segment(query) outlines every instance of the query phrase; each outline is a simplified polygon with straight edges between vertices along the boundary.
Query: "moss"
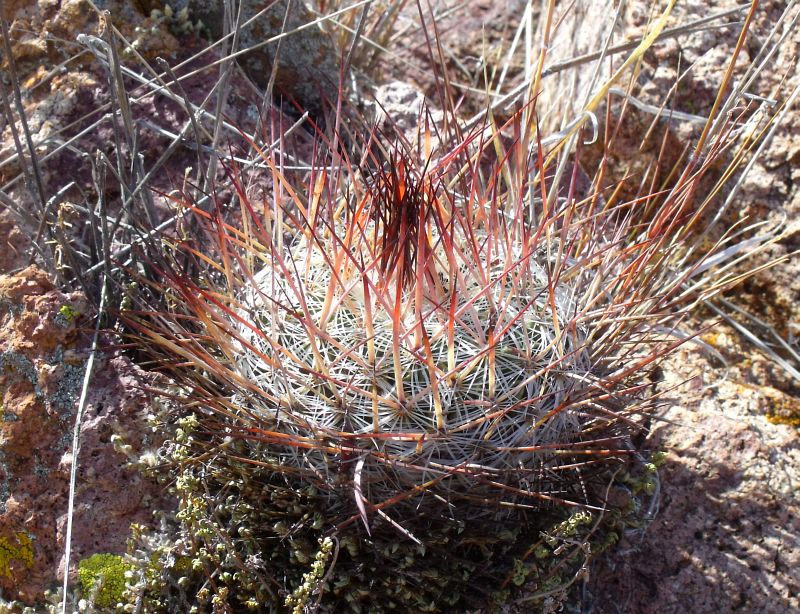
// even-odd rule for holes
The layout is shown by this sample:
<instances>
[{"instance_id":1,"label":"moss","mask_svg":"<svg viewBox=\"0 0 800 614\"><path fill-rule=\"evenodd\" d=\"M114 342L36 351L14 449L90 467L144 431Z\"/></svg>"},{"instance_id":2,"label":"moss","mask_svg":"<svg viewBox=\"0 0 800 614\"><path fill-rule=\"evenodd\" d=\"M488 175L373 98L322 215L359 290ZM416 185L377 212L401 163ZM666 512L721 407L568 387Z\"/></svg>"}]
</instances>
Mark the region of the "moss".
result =
<instances>
[{"instance_id":1,"label":"moss","mask_svg":"<svg viewBox=\"0 0 800 614\"><path fill-rule=\"evenodd\" d=\"M610 531L605 537L604 539L593 545L593 549L592 550L594 556L598 555L612 547L619 541L620 537L619 533L614 531Z\"/></svg>"},{"instance_id":2,"label":"moss","mask_svg":"<svg viewBox=\"0 0 800 614\"><path fill-rule=\"evenodd\" d=\"M111 607L122 601L126 583L125 572L134 569L132 565L126 563L122 556L104 553L97 553L79 562L78 574L81 590L84 598L92 597L94 605L100 607Z\"/></svg>"},{"instance_id":3,"label":"moss","mask_svg":"<svg viewBox=\"0 0 800 614\"><path fill-rule=\"evenodd\" d=\"M533 567L525 565L521 559L515 559L513 563L513 572L512 581L515 586L522 586L533 569Z\"/></svg>"},{"instance_id":4,"label":"moss","mask_svg":"<svg viewBox=\"0 0 800 614\"><path fill-rule=\"evenodd\" d=\"M663 466L666 462L668 458L668 454L664 451L653 451L651 454L651 462L657 469Z\"/></svg>"},{"instance_id":5,"label":"moss","mask_svg":"<svg viewBox=\"0 0 800 614\"><path fill-rule=\"evenodd\" d=\"M311 569L303 575L302 584L295 589L285 600L285 606L292 609L293 614L302 614L305 610L312 595L325 573L326 567L334 548L334 543L329 536L319 540L320 549L315 556Z\"/></svg>"},{"instance_id":6,"label":"moss","mask_svg":"<svg viewBox=\"0 0 800 614\"><path fill-rule=\"evenodd\" d=\"M552 547L556 547L561 540L574 537L582 526L589 525L593 519L592 515L586 511L579 511L572 514L564 521L556 525L548 531L542 533L542 537L547 544Z\"/></svg>"},{"instance_id":7,"label":"moss","mask_svg":"<svg viewBox=\"0 0 800 614\"><path fill-rule=\"evenodd\" d=\"M33 546L31 537L27 534L23 532L17 532L15 535L16 546L8 537L0 536L0 577L6 577L11 578L13 575L12 561L19 561L24 565L26 569L30 569L33 565Z\"/></svg>"},{"instance_id":8,"label":"moss","mask_svg":"<svg viewBox=\"0 0 800 614\"><path fill-rule=\"evenodd\" d=\"M67 304L60 307L56 316L55 319L56 324L64 328L68 328L81 314L78 310Z\"/></svg>"}]
</instances>

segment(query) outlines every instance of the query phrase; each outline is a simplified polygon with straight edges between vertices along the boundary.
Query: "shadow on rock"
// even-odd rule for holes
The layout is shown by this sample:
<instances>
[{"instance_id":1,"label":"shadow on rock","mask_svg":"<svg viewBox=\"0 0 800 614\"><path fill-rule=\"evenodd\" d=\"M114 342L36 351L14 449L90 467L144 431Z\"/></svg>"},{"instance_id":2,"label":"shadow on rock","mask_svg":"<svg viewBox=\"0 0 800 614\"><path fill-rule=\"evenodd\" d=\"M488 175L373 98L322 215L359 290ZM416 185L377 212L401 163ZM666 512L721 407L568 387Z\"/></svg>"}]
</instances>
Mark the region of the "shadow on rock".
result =
<instances>
[{"instance_id":1,"label":"shadow on rock","mask_svg":"<svg viewBox=\"0 0 800 614\"><path fill-rule=\"evenodd\" d=\"M668 420L654 431L651 446L668 452L668 459L660 471L662 490L658 516L644 533L626 535L616 549L596 562L579 611L588 614L613 614L759 612L779 614L800 609L800 522L795 491L800 455L800 442L794 429L766 422L758 406L767 398L757 390L726 381L697 403L671 407L664 417Z\"/></svg>"}]
</instances>

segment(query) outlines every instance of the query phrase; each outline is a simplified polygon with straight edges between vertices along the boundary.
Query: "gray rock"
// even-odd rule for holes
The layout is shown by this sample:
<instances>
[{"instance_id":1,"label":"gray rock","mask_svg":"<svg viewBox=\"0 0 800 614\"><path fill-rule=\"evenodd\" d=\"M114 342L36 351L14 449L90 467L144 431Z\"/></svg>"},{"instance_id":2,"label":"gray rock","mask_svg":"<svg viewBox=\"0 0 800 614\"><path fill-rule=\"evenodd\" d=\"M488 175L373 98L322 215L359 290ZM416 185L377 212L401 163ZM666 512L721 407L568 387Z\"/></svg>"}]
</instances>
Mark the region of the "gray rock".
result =
<instances>
[{"instance_id":1,"label":"gray rock","mask_svg":"<svg viewBox=\"0 0 800 614\"><path fill-rule=\"evenodd\" d=\"M276 75L273 92L277 97L286 96L315 116L322 111L326 99L335 101L339 77L339 55L331 38L317 24L300 29L317 18L305 4L297 0L279 0L249 25L240 29L237 50L254 49L239 58L239 62L249 77L262 88L267 88L273 66L277 60ZM216 40L224 36L224 3L220 0L186 0L192 21L198 18L206 27L212 38ZM264 8L265 3L258 0L242 0L240 22L244 24ZM263 44L283 32L290 33L278 41L268 44Z\"/></svg>"}]
</instances>

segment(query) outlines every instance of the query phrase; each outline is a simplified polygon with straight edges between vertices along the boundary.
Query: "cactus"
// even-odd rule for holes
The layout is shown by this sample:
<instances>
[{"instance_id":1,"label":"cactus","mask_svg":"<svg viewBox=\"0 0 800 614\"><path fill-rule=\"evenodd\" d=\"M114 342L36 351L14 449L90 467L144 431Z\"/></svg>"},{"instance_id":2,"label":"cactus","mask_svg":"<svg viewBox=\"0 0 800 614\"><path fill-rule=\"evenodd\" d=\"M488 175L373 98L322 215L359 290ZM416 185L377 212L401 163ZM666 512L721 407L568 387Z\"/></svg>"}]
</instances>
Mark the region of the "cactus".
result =
<instances>
[{"instance_id":1,"label":"cactus","mask_svg":"<svg viewBox=\"0 0 800 614\"><path fill-rule=\"evenodd\" d=\"M465 201L445 194L444 177L449 170L433 165L422 173L407 154L376 170L360 203L347 202L340 211L320 208L318 226L310 237L301 236L280 254L267 250L266 265L243 290L236 335L239 341L236 372L262 392L237 396L236 403L257 415L263 437L281 449L280 463L305 472L320 489L335 494L347 483L353 492L331 502L336 509L355 500L365 517L373 505L399 497L414 507L447 499L460 516L461 498L489 497L493 491L512 502L542 495L531 487L554 461L553 452L575 440L582 423L570 405L590 393L591 361L584 341L588 329L579 316L575 284L560 281L542 260L544 242L537 242L520 202L506 219L507 204L489 201L484 194L473 193Z\"/></svg>"},{"instance_id":2,"label":"cactus","mask_svg":"<svg viewBox=\"0 0 800 614\"><path fill-rule=\"evenodd\" d=\"M206 520L197 515L204 497L187 492L198 534L214 542L220 513L247 534L245 552L273 545L270 557L275 569L292 569L283 597L302 584L304 566L314 559L313 545L325 536L347 541L328 586L336 605L365 603L372 612L385 597L397 607L423 610L442 589L467 594L486 573L528 578L533 568L489 562L511 551L557 561L535 569L539 587L550 591L568 582L558 561L585 559L591 526L559 548L538 537L577 514L604 514L604 491L614 470L638 455L633 437L644 430L651 406L647 375L658 359L682 343L668 332L694 302L721 287L719 278L706 287L705 257L685 264L690 232L683 222L703 208L693 208L692 191L701 174L686 174L675 189L626 202L607 202L599 189L578 190L578 165L564 185L548 184L550 172L542 146L522 138L508 144L504 131L522 133L519 114L495 131L480 129L421 154L398 138L384 148L367 141L352 160L319 136L316 159L304 180L279 170L276 153L262 153L276 183L273 207L252 202L235 171L227 174L242 203L243 219L235 225L178 197L175 202L201 222L207 242L180 241L160 264L171 311L129 319L184 391L184 405L197 408L199 425L193 434L179 433L180 461L216 458L208 468L178 481L238 493ZM442 567L449 555L454 564L425 590L411 589L423 574ZM381 580L362 570L365 558L397 567ZM183 260L205 270L201 277L185 275L175 263ZM398 567L392 555L399 543L404 554ZM607 530L600 541L616 539Z\"/></svg>"},{"instance_id":3,"label":"cactus","mask_svg":"<svg viewBox=\"0 0 800 614\"><path fill-rule=\"evenodd\" d=\"M541 138L533 102L502 123L493 118L466 131L448 112L439 124L423 114L416 144L390 128L381 131L346 117L341 105L327 130L316 126L312 160L306 169L287 169L283 152L251 142L272 178L270 200L256 201L237 167L227 166L227 184L241 206L234 213L217 193L211 212L180 192L170 199L194 224L192 236L164 238L168 248L151 251L149 264L162 281L140 280L139 308L124 319L140 343L171 377L183 413L192 413L193 429L179 429L169 458L180 466L177 488L182 499L183 537L164 561L159 591L172 558L192 555L195 576L182 576L180 595L195 581L202 603L277 610L297 596L329 611L440 611L527 582L548 599L582 576L594 542L600 551L618 539L616 519L648 512L641 502L658 488L637 443L656 403L649 376L657 363L689 338L676 328L697 304L741 278L722 265L750 245L725 234L709 246L703 221L729 172L700 199L711 162L736 143L735 117L705 129L693 156L671 174L669 184L624 201L617 185L605 186L605 162L588 178L567 145L579 136L579 122L553 138ZM651 485L610 510L607 491L644 472ZM329 544L323 558L314 544Z\"/></svg>"}]
</instances>

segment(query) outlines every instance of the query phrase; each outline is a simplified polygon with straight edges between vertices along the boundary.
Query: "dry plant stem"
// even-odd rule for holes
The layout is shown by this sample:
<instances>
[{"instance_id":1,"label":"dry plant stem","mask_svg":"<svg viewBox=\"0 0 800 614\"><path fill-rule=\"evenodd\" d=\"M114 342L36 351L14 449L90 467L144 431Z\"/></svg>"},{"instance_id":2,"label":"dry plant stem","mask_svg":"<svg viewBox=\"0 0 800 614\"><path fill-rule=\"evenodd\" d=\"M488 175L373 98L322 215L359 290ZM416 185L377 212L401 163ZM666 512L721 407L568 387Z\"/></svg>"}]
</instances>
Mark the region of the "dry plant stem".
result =
<instances>
[{"instance_id":1,"label":"dry plant stem","mask_svg":"<svg viewBox=\"0 0 800 614\"><path fill-rule=\"evenodd\" d=\"M14 118L14 114L11 108L11 103L8 98L8 93L3 79L0 79L0 95L3 101L3 111L5 112L6 118L17 152L16 159L19 160L22 170L22 174L25 179L25 186L28 190L34 199L36 196L36 188L22 148L22 143L19 138L19 132L17 132L17 123ZM30 216L30 212L26 212L26 216ZM44 211L44 207L42 207L41 211Z\"/></svg>"},{"instance_id":2,"label":"dry plant stem","mask_svg":"<svg viewBox=\"0 0 800 614\"><path fill-rule=\"evenodd\" d=\"M584 112L572 123L561 141L548 156L548 162L574 132L578 131L587 120L586 111L593 113L606 97L609 89L633 66L640 61L645 52L653 45L664 28L677 0L669 0L668 4L660 16L652 25L647 34L634 50L608 80L594 93L589 101L584 107Z\"/></svg>"},{"instance_id":3,"label":"dry plant stem","mask_svg":"<svg viewBox=\"0 0 800 614\"><path fill-rule=\"evenodd\" d=\"M364 5L360 14L353 38L344 61L341 72L345 75L349 74L349 70L353 60L356 49L361 41L372 1L371 1Z\"/></svg>"},{"instance_id":4,"label":"dry plant stem","mask_svg":"<svg viewBox=\"0 0 800 614\"><path fill-rule=\"evenodd\" d=\"M699 138L694 153L695 158L701 156L707 139L712 132L712 128L721 129L724 124L722 117L726 110L732 106L734 101L732 97L725 98L727 87L732 78L733 73L737 59L745 42L746 36L753 19L758 6L758 0L752 0L751 7L746 18L733 53L731 57L716 98L709 115L709 120ZM727 104L723 107L723 100L726 100ZM721 109L719 120L717 113Z\"/></svg>"},{"instance_id":5,"label":"dry plant stem","mask_svg":"<svg viewBox=\"0 0 800 614\"><path fill-rule=\"evenodd\" d=\"M753 60L745 74L742 82L737 84L737 90L747 93L757 76L761 74L770 60L774 59L775 55L789 37L796 32L798 20L800 20L800 14L796 13L790 22L788 18L794 8L798 6L800 0L790 0L782 14L776 21L768 36L762 45L757 56ZM783 32L777 41L772 42L780 28L783 28Z\"/></svg>"},{"instance_id":6,"label":"dry plant stem","mask_svg":"<svg viewBox=\"0 0 800 614\"><path fill-rule=\"evenodd\" d=\"M551 31L556 0L548 0L546 15L543 22L543 31L538 60L533 73L528 75L526 80L529 85L526 98L522 99L526 110L523 122L524 130L524 138L532 143L538 136L538 125L536 129L536 137L534 137L534 119L535 115L532 108L532 104L538 97L540 93L540 83L547 51L550 45ZM526 41L526 57L528 61L527 66L534 66L532 59L532 8L527 13L528 17Z\"/></svg>"},{"instance_id":7,"label":"dry plant stem","mask_svg":"<svg viewBox=\"0 0 800 614\"><path fill-rule=\"evenodd\" d=\"M139 237L133 239L131 243L111 253L99 263L89 268L86 272L86 276L92 275L107 267L108 263L117 262L122 258L128 256L134 247L161 236L186 214L182 211L168 218L157 226ZM300 118L284 133L288 136L292 134L308 120L307 112ZM280 143L280 138L264 148L264 153L268 154L277 148ZM235 158L233 162L238 162L247 167L253 166L252 161ZM210 197L203 197L197 204L202 209L210 201ZM129 266L132 261L126 261L124 266ZM113 223L122 223L120 218ZM177 139L176 135L171 135L173 138Z\"/></svg>"},{"instance_id":8,"label":"dry plant stem","mask_svg":"<svg viewBox=\"0 0 800 614\"><path fill-rule=\"evenodd\" d=\"M8 25L4 19L0 19L0 28L2 32L4 52L8 62L16 109L19 116L30 158L30 172L33 180L32 184L36 191L31 195L38 199L38 204L40 208L40 215L43 220L47 217L46 206L46 198L41 176L38 158L30 132L21 96L14 55L11 49ZM23 168L27 168L24 158L23 151L16 132L15 124L3 83L2 88L3 101L8 113L8 120L15 137L15 143Z\"/></svg>"},{"instance_id":9,"label":"dry plant stem","mask_svg":"<svg viewBox=\"0 0 800 614\"><path fill-rule=\"evenodd\" d=\"M751 330L709 301L705 305L727 322L761 351L782 368L793 378L800 383L800 370L788 360L774 349L771 345L760 338ZM756 326L769 332L771 337L790 358L800 365L800 356L772 327L736 305L729 301L723 299L718 302L728 309L742 316Z\"/></svg>"},{"instance_id":10,"label":"dry plant stem","mask_svg":"<svg viewBox=\"0 0 800 614\"><path fill-rule=\"evenodd\" d=\"M591 94L600 75L601 65L611 41L612 36L621 14L623 7L623 3L620 3L614 15L613 23L610 27L593 74L586 91L585 98L580 108L586 109L585 113L592 119L594 128L594 136L590 141L586 141L585 144L592 144L597 137L597 122L592 111L588 109ZM561 151L561 157L554 177L552 183L559 186L561 179L575 147L580 133L577 131L570 136L565 148ZM548 207L552 207L558 192L554 190L550 193L547 203ZM560 127L564 131L564 125Z\"/></svg>"},{"instance_id":11,"label":"dry plant stem","mask_svg":"<svg viewBox=\"0 0 800 614\"><path fill-rule=\"evenodd\" d=\"M25 185L35 201L36 195L36 189L30 173L19 136L11 107L8 98L5 83L0 78L0 98L2 98L3 105L7 120L17 151L16 157L20 162ZM3 192L2 195L3 204L27 222L33 227L37 226L37 221L34 215L24 207L19 207L14 200ZM44 252L37 243L34 243L34 248L42 255L46 262L51 257Z\"/></svg>"},{"instance_id":12,"label":"dry plant stem","mask_svg":"<svg viewBox=\"0 0 800 614\"><path fill-rule=\"evenodd\" d=\"M283 46L283 38L277 42L274 53L272 66L269 79L264 94L264 100L271 99L273 96L275 83L277 78L280 59ZM286 8L280 30L282 33L286 31L287 25L292 7L291 1L286 4Z\"/></svg>"},{"instance_id":13,"label":"dry plant stem","mask_svg":"<svg viewBox=\"0 0 800 614\"><path fill-rule=\"evenodd\" d=\"M74 502L76 489L78 462L80 447L80 440L81 424L86 403L95 360L98 350L101 327L101 323L105 312L107 296L107 280L103 278L100 305L96 318L96 324L89 357L86 363L82 387L75 416L72 446L72 453L69 488L67 516L67 524L65 534L65 547L63 575L61 613L67 613L67 606L70 570L71 542L74 512Z\"/></svg>"},{"instance_id":14,"label":"dry plant stem","mask_svg":"<svg viewBox=\"0 0 800 614\"><path fill-rule=\"evenodd\" d=\"M232 33L230 47L227 46L227 36L222 38L226 41L223 45L222 50L223 61L219 66L219 77L213 89L216 93L216 106L214 114L215 120L211 145L212 150L216 151L221 137L222 123L221 119L224 115L227 102L229 82L231 74L234 68L233 55L237 49L240 29L242 4L238 2L235 6L231 0L225 0L223 12L223 30L225 34ZM208 164L201 191L206 192L211 192L216 179L218 160L216 156L212 155ZM277 65L277 58L273 68Z\"/></svg>"},{"instance_id":15,"label":"dry plant stem","mask_svg":"<svg viewBox=\"0 0 800 614\"><path fill-rule=\"evenodd\" d=\"M113 234L109 227L109 220L107 212L107 203L105 186L106 184L106 173L107 165L100 164L100 158L98 154L95 165L93 176L98 195L99 215L98 223L101 237L101 248L103 257L100 263L104 271L105 286L111 280L115 278L112 275L111 243ZM121 215L117 221L121 223Z\"/></svg>"},{"instance_id":16,"label":"dry plant stem","mask_svg":"<svg viewBox=\"0 0 800 614\"><path fill-rule=\"evenodd\" d=\"M609 47L606 51L601 50L585 54L555 63L545 68L543 72L543 77L575 67L599 59L604 55L610 55L632 50L639 45L639 41L632 41ZM731 9L726 10L676 26L664 30L656 39L659 41L703 30L705 25L722 18L737 14L751 6L748 2ZM742 24L735 23L718 24L718 27L731 27Z\"/></svg>"},{"instance_id":17,"label":"dry plant stem","mask_svg":"<svg viewBox=\"0 0 800 614\"><path fill-rule=\"evenodd\" d=\"M156 226L158 219L150 190L138 190L133 187L137 181L141 184L145 175L141 159L137 150L137 138L128 96L126 91L114 34L107 26L105 32L110 67L109 76L109 84L112 95L112 104L118 105L119 112L124 130L125 141L133 174L130 183L121 180L121 184L127 192L126 201L132 205L127 210L130 219L134 219L132 212L132 206L135 198L141 200L150 227ZM120 178L127 178L123 169L124 153L121 149L122 144L119 138L117 122L112 120L117 144L117 162ZM108 20L107 14L103 17Z\"/></svg>"},{"instance_id":18,"label":"dry plant stem","mask_svg":"<svg viewBox=\"0 0 800 614\"><path fill-rule=\"evenodd\" d=\"M778 128L783 124L798 99L800 92L800 84L790 94L779 109L777 117L771 124L765 136L759 140L758 148L754 153L715 216L712 226L719 222L737 196L746 178L761 155L770 145ZM746 91L753 81L761 72L764 68L768 59L776 53L780 46L796 28L800 14L799 12L791 23L787 24L784 34L774 46L762 48L762 52L765 56L762 62L758 63L758 68L742 86ZM792 1L792 6L787 8L787 12L798 3ZM771 39L776 30L774 30L770 34Z\"/></svg>"},{"instance_id":19,"label":"dry plant stem","mask_svg":"<svg viewBox=\"0 0 800 614\"><path fill-rule=\"evenodd\" d=\"M628 104L635 107L640 110L661 118L671 121L692 123L705 126L708 118L701 116L664 108L664 105L658 106L647 104L634 97L627 91L617 87L611 87L607 93L616 95L625 99Z\"/></svg>"}]
</instances>

